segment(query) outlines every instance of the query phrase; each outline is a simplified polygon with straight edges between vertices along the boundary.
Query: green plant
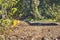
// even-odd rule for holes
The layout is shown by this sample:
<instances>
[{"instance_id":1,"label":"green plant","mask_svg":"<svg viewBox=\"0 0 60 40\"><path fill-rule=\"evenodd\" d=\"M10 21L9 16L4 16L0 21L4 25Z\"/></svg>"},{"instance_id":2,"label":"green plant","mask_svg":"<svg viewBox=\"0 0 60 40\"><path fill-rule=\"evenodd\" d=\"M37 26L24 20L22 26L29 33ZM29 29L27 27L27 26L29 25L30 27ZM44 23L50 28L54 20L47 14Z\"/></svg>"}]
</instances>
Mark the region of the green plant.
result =
<instances>
[{"instance_id":1,"label":"green plant","mask_svg":"<svg viewBox=\"0 0 60 40\"><path fill-rule=\"evenodd\" d=\"M57 14L56 21L59 22L60 22L60 13L58 16Z\"/></svg>"},{"instance_id":2,"label":"green plant","mask_svg":"<svg viewBox=\"0 0 60 40\"><path fill-rule=\"evenodd\" d=\"M12 20L8 19L3 20L2 18L0 21L2 26L8 27L12 22Z\"/></svg>"}]
</instances>

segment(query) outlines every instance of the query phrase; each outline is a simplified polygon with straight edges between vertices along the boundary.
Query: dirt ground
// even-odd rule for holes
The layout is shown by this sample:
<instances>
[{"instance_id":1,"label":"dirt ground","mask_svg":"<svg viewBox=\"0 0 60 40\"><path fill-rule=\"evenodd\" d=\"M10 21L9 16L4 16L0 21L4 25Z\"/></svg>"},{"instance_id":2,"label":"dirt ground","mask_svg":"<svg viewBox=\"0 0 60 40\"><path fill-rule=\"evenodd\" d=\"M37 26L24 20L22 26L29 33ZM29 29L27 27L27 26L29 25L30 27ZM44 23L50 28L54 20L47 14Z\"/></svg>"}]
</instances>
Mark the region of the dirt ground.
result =
<instances>
[{"instance_id":1,"label":"dirt ground","mask_svg":"<svg viewBox=\"0 0 60 40\"><path fill-rule=\"evenodd\" d=\"M21 24L14 28L9 29L5 31L5 33L0 35L0 39L5 40L60 40L60 26L31 26L24 22L21 23Z\"/></svg>"}]
</instances>

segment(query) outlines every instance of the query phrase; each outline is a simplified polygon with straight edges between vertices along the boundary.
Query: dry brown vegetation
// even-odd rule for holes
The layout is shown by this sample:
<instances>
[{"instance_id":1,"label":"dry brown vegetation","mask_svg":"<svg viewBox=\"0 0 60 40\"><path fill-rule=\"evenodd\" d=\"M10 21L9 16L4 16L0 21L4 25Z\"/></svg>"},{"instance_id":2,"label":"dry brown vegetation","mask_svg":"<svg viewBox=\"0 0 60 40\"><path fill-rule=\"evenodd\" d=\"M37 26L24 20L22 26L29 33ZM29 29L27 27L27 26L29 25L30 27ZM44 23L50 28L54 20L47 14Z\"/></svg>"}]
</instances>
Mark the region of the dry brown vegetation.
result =
<instances>
[{"instance_id":1,"label":"dry brown vegetation","mask_svg":"<svg viewBox=\"0 0 60 40\"><path fill-rule=\"evenodd\" d=\"M7 30L2 34L1 35L1 36L4 35L1 38L5 39L3 38L4 37L5 37L6 40L60 40L60 26L31 26L27 24L27 23L22 21L20 24L21 25L16 26L18 27L10 28Z\"/></svg>"}]
</instances>

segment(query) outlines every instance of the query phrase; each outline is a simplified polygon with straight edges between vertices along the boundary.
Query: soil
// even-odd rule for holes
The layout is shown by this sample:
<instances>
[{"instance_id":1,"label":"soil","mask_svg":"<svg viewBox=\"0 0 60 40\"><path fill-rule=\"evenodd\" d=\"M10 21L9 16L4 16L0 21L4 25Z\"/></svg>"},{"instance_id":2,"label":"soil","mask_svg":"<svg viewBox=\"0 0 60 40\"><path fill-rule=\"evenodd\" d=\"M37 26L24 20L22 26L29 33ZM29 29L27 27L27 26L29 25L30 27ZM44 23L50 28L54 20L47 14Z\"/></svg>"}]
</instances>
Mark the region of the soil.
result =
<instances>
[{"instance_id":1,"label":"soil","mask_svg":"<svg viewBox=\"0 0 60 40\"><path fill-rule=\"evenodd\" d=\"M4 32L4 33L0 35L0 40L2 39L9 40L60 40L60 26L59 25L57 26L31 26L27 23L25 22L21 22L19 25L14 28L10 28Z\"/></svg>"}]
</instances>

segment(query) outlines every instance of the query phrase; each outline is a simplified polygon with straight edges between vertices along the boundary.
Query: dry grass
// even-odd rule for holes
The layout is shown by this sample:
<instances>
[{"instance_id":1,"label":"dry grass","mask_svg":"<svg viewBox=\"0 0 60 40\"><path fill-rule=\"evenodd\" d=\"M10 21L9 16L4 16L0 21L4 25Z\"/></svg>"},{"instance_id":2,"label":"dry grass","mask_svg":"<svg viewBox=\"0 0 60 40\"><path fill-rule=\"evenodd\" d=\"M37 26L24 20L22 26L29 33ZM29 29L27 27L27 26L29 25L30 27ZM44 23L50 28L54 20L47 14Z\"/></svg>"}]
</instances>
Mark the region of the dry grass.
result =
<instances>
[{"instance_id":1,"label":"dry grass","mask_svg":"<svg viewBox=\"0 0 60 40\"><path fill-rule=\"evenodd\" d=\"M4 34L10 37L13 36L17 36L15 37L22 38L24 40L24 39L27 40L38 40L36 39L41 40L44 38L53 38L54 39L60 36L60 26L31 26L29 25L25 22L21 21L19 26L18 24L17 27L16 27L6 30Z\"/></svg>"}]
</instances>

